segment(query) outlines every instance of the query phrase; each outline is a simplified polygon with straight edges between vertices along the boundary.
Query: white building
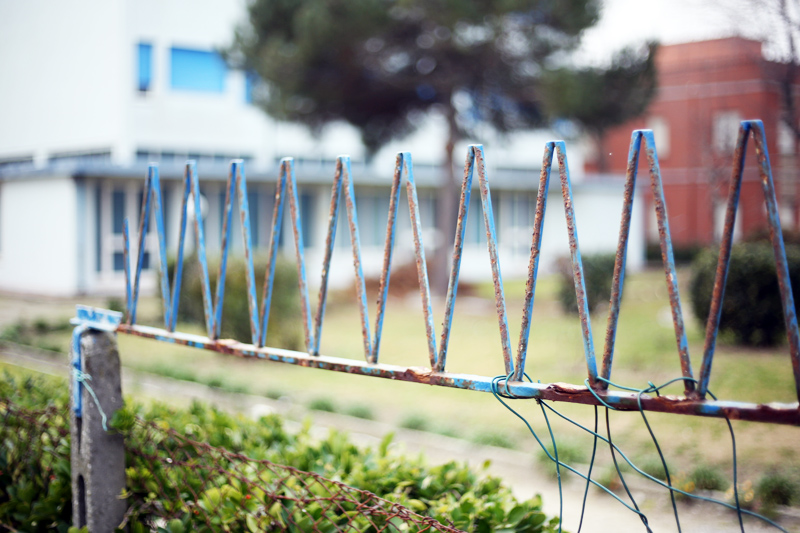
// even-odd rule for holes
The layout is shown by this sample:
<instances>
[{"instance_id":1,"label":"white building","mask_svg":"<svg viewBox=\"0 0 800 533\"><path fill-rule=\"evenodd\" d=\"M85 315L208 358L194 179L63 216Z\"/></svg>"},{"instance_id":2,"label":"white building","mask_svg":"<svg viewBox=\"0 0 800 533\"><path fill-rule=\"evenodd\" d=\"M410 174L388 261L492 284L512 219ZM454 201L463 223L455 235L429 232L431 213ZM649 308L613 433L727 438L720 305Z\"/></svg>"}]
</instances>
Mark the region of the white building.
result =
<instances>
[{"instance_id":1,"label":"white building","mask_svg":"<svg viewBox=\"0 0 800 533\"><path fill-rule=\"evenodd\" d=\"M209 208L205 221L209 251L219 250L221 206L229 159L244 158L247 169L254 243L261 248L268 243L277 163L283 156L295 156L310 280L318 279L336 155L344 153L352 156L365 269L369 276L379 272L395 151L412 151L422 207L423 226L434 228L435 193L445 128L432 116L414 137L387 146L366 166L358 133L346 125L332 126L317 140L300 126L275 122L250 103L252 84L245 73L228 69L215 51L229 44L234 26L244 17L243 2L226 0L31 0L0 3L0 72L0 290L61 295L123 292L121 220L128 216L135 231L147 162L159 161L164 188L169 246L176 246L180 201L179 180L185 160L195 158ZM498 227L501 268L506 279L526 274L537 182L544 142L555 136L542 131L517 134L507 139L483 138ZM622 203L621 180L584 179L581 144L568 143L582 253L614 251ZM540 267L545 272L557 257L569 254L557 175L554 171ZM477 208L470 218L461 279L489 279L489 262ZM340 230L332 271L332 282L345 283L353 276L347 236ZM636 211L629 249L629 268L643 265L642 216ZM411 244L409 220L401 210L397 258L410 257ZM428 232L425 246L452 246L452 241ZM149 238L149 253L156 253L156 238ZM241 248L236 227L233 242Z\"/></svg>"}]
</instances>

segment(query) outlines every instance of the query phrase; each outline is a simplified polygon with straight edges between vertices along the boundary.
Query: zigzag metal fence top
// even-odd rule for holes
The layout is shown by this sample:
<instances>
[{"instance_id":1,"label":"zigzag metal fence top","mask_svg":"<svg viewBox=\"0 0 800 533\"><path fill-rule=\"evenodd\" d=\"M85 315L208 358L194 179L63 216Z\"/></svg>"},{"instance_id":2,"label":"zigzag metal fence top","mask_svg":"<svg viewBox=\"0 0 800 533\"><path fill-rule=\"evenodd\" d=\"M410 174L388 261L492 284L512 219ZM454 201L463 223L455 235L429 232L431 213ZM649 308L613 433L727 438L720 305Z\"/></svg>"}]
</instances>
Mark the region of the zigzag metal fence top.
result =
<instances>
[{"instance_id":1,"label":"zigzag metal fence top","mask_svg":"<svg viewBox=\"0 0 800 533\"><path fill-rule=\"evenodd\" d=\"M110 321L117 331L231 354L344 372L488 392L492 390L493 377L447 373L446 361L474 175L477 174L494 287L496 309L506 377L505 390L513 396L598 405L602 403L624 410L644 410L800 425L799 404L757 404L706 399L720 317L748 139L753 137L769 223L796 386L800 398L800 339L763 123L758 120L741 122L736 148L723 233L699 376L694 371L686 337L657 151L651 130L634 130L631 140L610 306L602 357L598 362L590 323L565 142L546 142L539 184L520 336L516 353L512 351L488 178L484 168L484 151L480 145L469 146L464 172L443 326L437 345L422 235L422 225L410 153L398 153L392 184L383 263L374 328L370 327L364 276L362 271L358 221L349 157L338 157L334 178L323 266L316 313L312 313L305 264L299 203L292 158L282 159L277 183L264 287L259 303L253 264L246 177L243 161L232 161L227 185L222 230L222 253L214 296L209 279L202 219L189 216L190 201L196 214L201 212L199 182L194 160L186 163L176 268L171 283L168 277L162 200L158 166L149 166L140 221L135 269L131 273L130 240L127 219L124 228L127 310L125 321L98 310L79 309L78 321L88 326ZM685 395L681 397L609 391L619 314L639 157L643 150L647 161L658 224L661 250ZM585 384L533 383L523 381L537 278L542 232L554 155L557 165L567 223L573 277L580 317L587 374ZM424 319L430 368L390 365L379 363L381 336L389 286L398 207L405 182ZM319 351L326 304L328 274L343 196L351 242L363 338L364 361L322 356ZM267 347L267 333L278 243L287 197L296 253L306 353ZM237 195L245 258L252 345L219 338L234 202ZM175 332L187 229L193 223L200 268L207 337ZM160 254L160 287L164 304L164 330L135 324L148 223L154 213Z\"/></svg>"}]
</instances>

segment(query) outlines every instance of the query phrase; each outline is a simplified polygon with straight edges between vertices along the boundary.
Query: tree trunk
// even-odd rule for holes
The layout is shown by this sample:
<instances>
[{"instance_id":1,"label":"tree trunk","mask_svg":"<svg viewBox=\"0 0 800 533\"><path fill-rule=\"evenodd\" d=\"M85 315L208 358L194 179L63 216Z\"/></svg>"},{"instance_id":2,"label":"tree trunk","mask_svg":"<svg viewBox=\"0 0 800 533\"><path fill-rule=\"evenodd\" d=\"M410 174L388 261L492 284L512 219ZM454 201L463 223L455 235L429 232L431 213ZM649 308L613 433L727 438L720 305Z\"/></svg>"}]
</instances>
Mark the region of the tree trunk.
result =
<instances>
[{"instance_id":1,"label":"tree trunk","mask_svg":"<svg viewBox=\"0 0 800 533\"><path fill-rule=\"evenodd\" d=\"M456 119L456 110L449 104L445 110L448 127L448 136L445 148L444 159L436 212L437 240L435 251L431 263L433 270L430 274L433 293L444 295L447 291L458 212L459 185L455 178L454 167L454 150L459 134Z\"/></svg>"}]
</instances>

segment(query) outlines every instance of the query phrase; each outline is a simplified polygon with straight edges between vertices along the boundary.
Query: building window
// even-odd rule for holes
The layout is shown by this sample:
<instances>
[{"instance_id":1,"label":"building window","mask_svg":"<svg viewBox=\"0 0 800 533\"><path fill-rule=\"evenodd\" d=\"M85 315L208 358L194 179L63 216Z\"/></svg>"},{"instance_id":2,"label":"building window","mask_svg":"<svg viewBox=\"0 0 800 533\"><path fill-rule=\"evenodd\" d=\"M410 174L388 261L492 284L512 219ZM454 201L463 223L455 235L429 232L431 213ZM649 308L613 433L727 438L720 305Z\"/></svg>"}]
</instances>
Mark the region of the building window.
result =
<instances>
[{"instance_id":1,"label":"building window","mask_svg":"<svg viewBox=\"0 0 800 533\"><path fill-rule=\"evenodd\" d=\"M301 192L299 195L299 204L302 228L303 244L305 248L311 248L314 244L314 225L315 221L314 212L314 196L308 192ZM340 216L339 223L342 223L341 215L344 215L345 226L347 223L345 201L340 201L340 209L339 214Z\"/></svg>"},{"instance_id":2,"label":"building window","mask_svg":"<svg viewBox=\"0 0 800 533\"><path fill-rule=\"evenodd\" d=\"M665 158L669 156L670 150L670 132L668 122L663 117L657 116L651 116L647 122L647 129L652 129L659 157Z\"/></svg>"},{"instance_id":3,"label":"building window","mask_svg":"<svg viewBox=\"0 0 800 533\"><path fill-rule=\"evenodd\" d=\"M253 96L254 90L258 83L259 79L256 73L249 70L244 73L245 81L245 103L253 103Z\"/></svg>"},{"instance_id":4,"label":"building window","mask_svg":"<svg viewBox=\"0 0 800 533\"><path fill-rule=\"evenodd\" d=\"M170 48L171 86L173 89L205 92L223 92L227 73L227 65L217 52L177 48Z\"/></svg>"},{"instance_id":5,"label":"building window","mask_svg":"<svg viewBox=\"0 0 800 533\"><path fill-rule=\"evenodd\" d=\"M120 236L123 232L123 227L125 216L125 208L126 198L125 191L121 190L114 190L112 193L112 211L113 233Z\"/></svg>"},{"instance_id":6,"label":"building window","mask_svg":"<svg viewBox=\"0 0 800 533\"><path fill-rule=\"evenodd\" d=\"M148 43L138 43L138 91L145 92L152 89L152 45Z\"/></svg>"},{"instance_id":7,"label":"building window","mask_svg":"<svg viewBox=\"0 0 800 533\"><path fill-rule=\"evenodd\" d=\"M796 143L795 135L791 128L783 120L779 120L777 128L778 129L777 136L778 151L780 155L791 155L795 153L795 141Z\"/></svg>"},{"instance_id":8,"label":"building window","mask_svg":"<svg viewBox=\"0 0 800 533\"><path fill-rule=\"evenodd\" d=\"M731 153L735 148L738 135L739 126L742 118L738 111L725 111L714 114L713 123L712 140L715 151L719 153Z\"/></svg>"},{"instance_id":9,"label":"building window","mask_svg":"<svg viewBox=\"0 0 800 533\"><path fill-rule=\"evenodd\" d=\"M260 195L257 191L252 190L247 192L248 203L250 222L251 243L254 248L259 248L261 243L260 240L260 207L259 203Z\"/></svg>"}]
</instances>

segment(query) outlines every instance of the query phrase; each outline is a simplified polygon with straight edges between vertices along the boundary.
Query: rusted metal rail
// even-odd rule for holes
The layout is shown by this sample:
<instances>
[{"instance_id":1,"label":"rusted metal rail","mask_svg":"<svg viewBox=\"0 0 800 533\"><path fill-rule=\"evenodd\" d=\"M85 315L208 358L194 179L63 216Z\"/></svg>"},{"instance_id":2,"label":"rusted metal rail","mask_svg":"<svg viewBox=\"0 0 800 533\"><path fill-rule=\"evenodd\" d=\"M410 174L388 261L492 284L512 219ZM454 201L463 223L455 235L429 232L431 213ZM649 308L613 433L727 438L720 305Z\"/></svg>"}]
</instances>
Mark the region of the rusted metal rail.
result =
<instances>
[{"instance_id":1,"label":"rusted metal rail","mask_svg":"<svg viewBox=\"0 0 800 533\"><path fill-rule=\"evenodd\" d=\"M256 293L244 162L233 161L228 179L222 231L222 253L214 299L210 287L202 220L195 216L193 222L201 277L207 337L175 332L190 201L196 214L201 212L198 176L194 160L186 163L177 263L172 284L168 278L161 189L157 165L149 166L138 234L138 254L133 275L130 270L130 240L127 223L124 228L127 314L115 329L119 332L234 355L370 376L486 392L491 392L493 377L447 373L446 360L474 174L477 173L494 286L495 300L508 392L518 397L597 405L602 402L622 410L644 410L690 415L800 425L799 403L762 405L706 399L711 371L748 139L753 136L766 203L797 393L800 399L800 339L763 124L757 120L741 122L736 150L722 244L706 334L704 354L699 378L693 372L682 314L674 258L655 142L651 130L634 130L629 152L623 209L602 362L598 371L585 286L565 143L558 141L546 143L539 184L521 331L516 355L512 353L488 177L485 172L483 147L470 146L465 165L443 328L437 345L411 154L398 153L391 192L383 264L374 329L370 329L364 276L362 271L358 221L349 157L338 157L332 192L325 253L316 314L312 314L306 274L299 203L292 158L282 160L277 185L267 268L260 307ZM639 157L644 148L658 222L661 250L685 392L683 397L608 391L611 374ZM554 156L557 162L568 232L573 276L581 324L588 385L523 383L537 276L544 217ZM389 286L398 207L405 182L413 235L418 278L427 338L430 368L392 366L379 363L380 341ZM342 196L344 201L351 241L364 349L364 361L328 357L318 354L326 304L329 270ZM296 252L306 353L267 347L267 332L280 230L287 196ZM234 202L237 195L245 257L252 344L219 339ZM135 324L145 240L151 213L155 215L160 251L160 285L164 307L164 330ZM91 325L93 320L106 327L110 319L103 310L79 310L78 323Z\"/></svg>"}]
</instances>

